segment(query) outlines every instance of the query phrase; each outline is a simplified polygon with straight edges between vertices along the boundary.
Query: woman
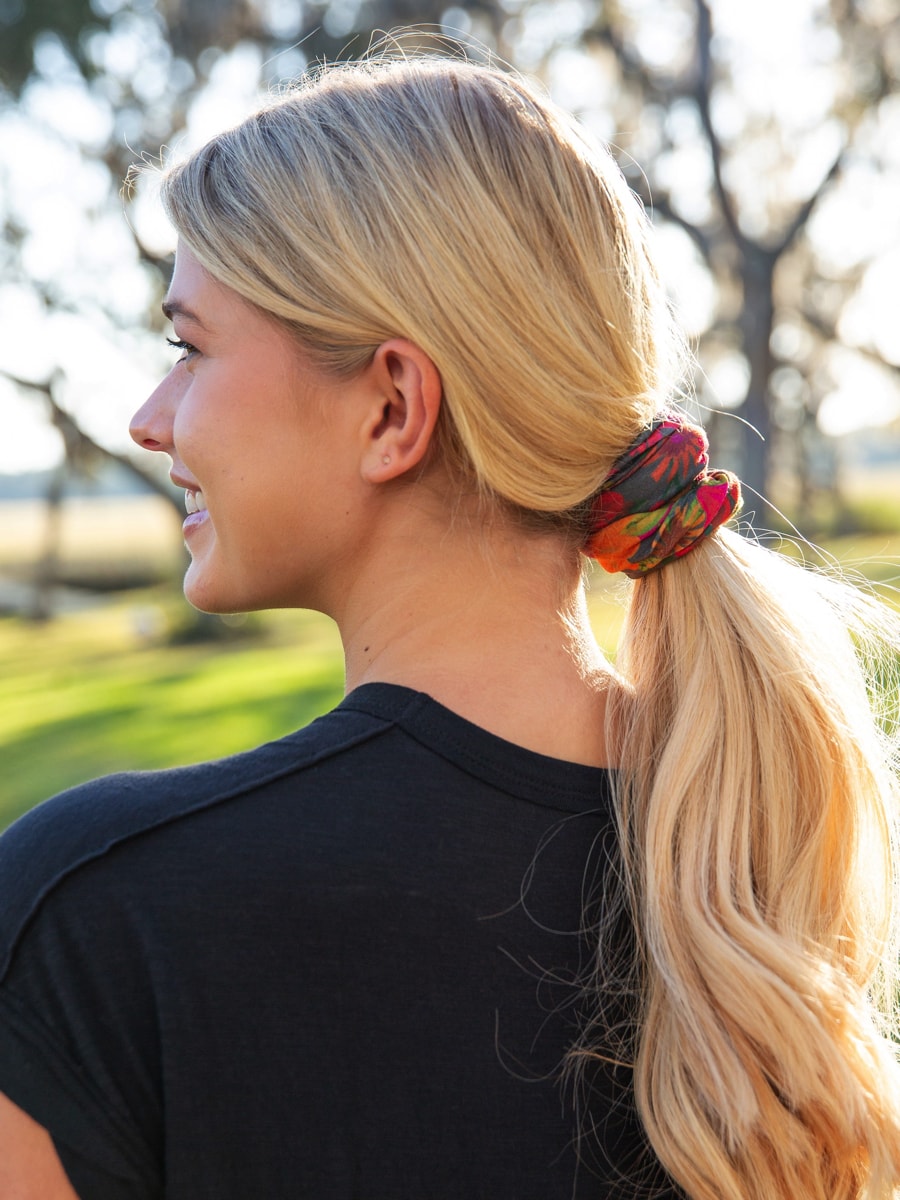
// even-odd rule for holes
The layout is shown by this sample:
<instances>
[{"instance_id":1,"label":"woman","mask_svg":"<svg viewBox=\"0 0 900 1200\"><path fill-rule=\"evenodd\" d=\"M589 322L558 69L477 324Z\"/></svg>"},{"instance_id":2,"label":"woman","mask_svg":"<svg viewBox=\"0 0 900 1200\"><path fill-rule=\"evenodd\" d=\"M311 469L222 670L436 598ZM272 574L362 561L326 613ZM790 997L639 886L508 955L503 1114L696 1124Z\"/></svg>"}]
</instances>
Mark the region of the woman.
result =
<instances>
[{"instance_id":1,"label":"woman","mask_svg":"<svg viewBox=\"0 0 900 1200\"><path fill-rule=\"evenodd\" d=\"M186 497L187 598L209 612L306 605L332 615L346 647L347 700L307 730L223 763L99 780L40 807L1 841L0 1081L6 1194L29 1197L330 1197L505 1198L687 1196L698 1199L889 1197L900 1182L899 1074L890 1045L893 778L846 624L886 626L889 618L725 529L739 502L737 480L707 467L705 438L669 409L679 359L665 300L648 254L645 219L608 155L521 80L462 62L421 59L330 69L210 143L166 177L165 204L181 238L168 301L179 360L132 422L137 444L167 454ZM616 671L602 658L587 624L582 555L636 578Z\"/></svg>"}]
</instances>

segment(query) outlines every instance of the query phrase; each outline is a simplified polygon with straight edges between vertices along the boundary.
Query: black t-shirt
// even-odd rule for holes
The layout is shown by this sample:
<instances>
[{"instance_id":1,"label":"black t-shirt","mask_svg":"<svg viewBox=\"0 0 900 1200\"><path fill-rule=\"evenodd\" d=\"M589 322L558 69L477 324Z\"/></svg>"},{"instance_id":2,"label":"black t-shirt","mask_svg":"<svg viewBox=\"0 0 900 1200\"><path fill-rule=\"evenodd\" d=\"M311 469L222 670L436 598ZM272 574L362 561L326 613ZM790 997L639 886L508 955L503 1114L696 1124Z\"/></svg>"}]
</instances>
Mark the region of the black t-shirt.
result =
<instances>
[{"instance_id":1,"label":"black t-shirt","mask_svg":"<svg viewBox=\"0 0 900 1200\"><path fill-rule=\"evenodd\" d=\"M589 1164L579 1162L574 1098L558 1078L561 1061L575 1034L581 1001L577 980L591 953L581 930L584 888L597 886L615 851L607 772L540 756L488 734L418 692L376 683L356 690L334 711L295 734L242 755L182 769L111 776L66 792L29 813L0 839L0 1089L47 1128L82 1200L535 1200L660 1195L664 1193L632 1110L627 1071L603 1068L592 1081Z\"/></svg>"}]
</instances>

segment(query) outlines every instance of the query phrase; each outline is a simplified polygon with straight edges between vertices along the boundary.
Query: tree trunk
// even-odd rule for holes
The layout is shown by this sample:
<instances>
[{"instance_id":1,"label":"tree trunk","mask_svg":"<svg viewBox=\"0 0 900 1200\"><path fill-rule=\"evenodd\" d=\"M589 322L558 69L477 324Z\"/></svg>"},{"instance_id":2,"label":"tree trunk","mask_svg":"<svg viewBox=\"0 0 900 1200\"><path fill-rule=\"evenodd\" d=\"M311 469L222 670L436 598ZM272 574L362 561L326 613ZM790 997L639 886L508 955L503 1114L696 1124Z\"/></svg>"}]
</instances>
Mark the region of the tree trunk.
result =
<instances>
[{"instance_id":1,"label":"tree trunk","mask_svg":"<svg viewBox=\"0 0 900 1200\"><path fill-rule=\"evenodd\" d=\"M764 504L760 498L767 496L771 476L772 424L769 384L773 361L770 345L774 318L773 280L775 260L769 252L751 243L746 243L742 251L741 274L743 285L743 309L740 325L743 352L749 365L749 381L746 396L739 415L750 425L742 429L742 481L746 488L745 509L750 521L755 510L757 520L763 517Z\"/></svg>"},{"instance_id":2,"label":"tree trunk","mask_svg":"<svg viewBox=\"0 0 900 1200\"><path fill-rule=\"evenodd\" d=\"M46 622L53 616L53 592L58 582L63 501L66 478L68 473L67 467L64 462L51 476L45 495L46 513L44 543L41 554L35 565L34 576L34 592L28 618L36 622Z\"/></svg>"}]
</instances>

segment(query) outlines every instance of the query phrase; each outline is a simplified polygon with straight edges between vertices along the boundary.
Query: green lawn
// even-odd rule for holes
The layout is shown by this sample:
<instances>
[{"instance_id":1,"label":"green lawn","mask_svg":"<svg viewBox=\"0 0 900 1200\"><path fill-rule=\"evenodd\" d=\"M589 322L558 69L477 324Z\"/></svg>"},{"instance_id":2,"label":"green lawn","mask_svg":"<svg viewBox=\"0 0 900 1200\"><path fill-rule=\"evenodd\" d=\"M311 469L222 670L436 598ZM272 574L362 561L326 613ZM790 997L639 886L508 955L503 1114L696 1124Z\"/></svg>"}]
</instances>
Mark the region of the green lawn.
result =
<instances>
[{"instance_id":1,"label":"green lawn","mask_svg":"<svg viewBox=\"0 0 900 1200\"><path fill-rule=\"evenodd\" d=\"M184 764L231 753L285 734L331 708L342 696L343 672L339 639L331 621L314 613L274 613L253 619L252 635L222 643L172 646L143 640L139 629L151 609L143 598L120 600L38 626L13 618L0 619L0 829L36 802L68 786L112 771ZM608 645L614 645L621 608L601 595L593 609L599 637Z\"/></svg>"},{"instance_id":2,"label":"green lawn","mask_svg":"<svg viewBox=\"0 0 900 1200\"><path fill-rule=\"evenodd\" d=\"M147 613L162 612L174 602L151 595L122 599L39 626L11 618L0 619L0 828L43 798L85 779L117 770L168 766L221 756L282 735L332 707L342 695L342 661L336 629L328 619L312 613L275 613L253 618L252 635L217 644L171 645L147 636ZM851 569L865 570L870 579L897 583L900 538L877 537L847 539L830 547ZM622 611L617 583L609 591L601 574L591 600L592 618L600 643L610 651L615 644Z\"/></svg>"},{"instance_id":3,"label":"green lawn","mask_svg":"<svg viewBox=\"0 0 900 1200\"><path fill-rule=\"evenodd\" d=\"M328 619L312 614L285 614L269 618L259 636L223 644L175 646L144 645L135 629L137 612L131 602L119 602L37 627L11 618L0 623L0 828L47 795L97 775L123 769L166 766L220 756L286 733L334 705L342 693L342 664L337 634Z\"/></svg>"}]
</instances>

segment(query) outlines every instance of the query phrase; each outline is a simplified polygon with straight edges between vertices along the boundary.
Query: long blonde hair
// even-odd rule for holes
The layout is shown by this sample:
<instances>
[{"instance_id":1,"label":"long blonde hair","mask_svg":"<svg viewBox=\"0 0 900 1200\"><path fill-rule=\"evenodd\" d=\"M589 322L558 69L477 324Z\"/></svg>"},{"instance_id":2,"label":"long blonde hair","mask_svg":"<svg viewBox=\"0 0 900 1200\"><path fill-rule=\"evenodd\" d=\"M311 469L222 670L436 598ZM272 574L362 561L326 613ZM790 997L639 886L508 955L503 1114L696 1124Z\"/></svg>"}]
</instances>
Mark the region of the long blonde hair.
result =
<instances>
[{"instance_id":1,"label":"long blonde hair","mask_svg":"<svg viewBox=\"0 0 900 1200\"><path fill-rule=\"evenodd\" d=\"M612 717L620 769L618 809L628 902L636 929L634 1069L637 1104L652 1146L668 1171L693 1200L889 1197L900 1180L900 1084L892 1047L892 885L895 796L887 734L872 714L865 675L846 624L887 628L877 609L724 529L688 555L634 585L618 665L628 685ZM214 276L290 326L322 367L351 374L390 336L408 336L432 356L445 385L439 449L454 470L499 504L581 527L588 502L616 459L671 395L679 345L650 255L645 217L610 156L532 87L514 76L454 59L376 60L324 71L214 140L166 177L164 200L180 236ZM606 1051L602 1020L603 930L597 930L596 1018L571 1056L576 1064Z\"/></svg>"}]
</instances>

